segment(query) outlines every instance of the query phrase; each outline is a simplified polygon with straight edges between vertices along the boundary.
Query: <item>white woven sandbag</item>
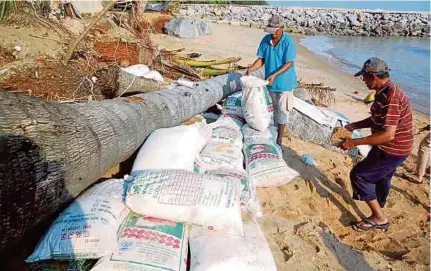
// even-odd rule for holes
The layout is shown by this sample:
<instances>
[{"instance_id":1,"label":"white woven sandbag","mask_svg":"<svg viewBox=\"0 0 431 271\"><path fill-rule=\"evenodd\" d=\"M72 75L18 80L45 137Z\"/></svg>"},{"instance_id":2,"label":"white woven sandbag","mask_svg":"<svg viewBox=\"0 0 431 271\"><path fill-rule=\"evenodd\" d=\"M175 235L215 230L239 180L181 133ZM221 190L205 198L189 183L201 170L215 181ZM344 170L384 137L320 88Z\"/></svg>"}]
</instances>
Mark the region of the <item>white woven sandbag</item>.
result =
<instances>
[{"instance_id":1,"label":"white woven sandbag","mask_svg":"<svg viewBox=\"0 0 431 271\"><path fill-rule=\"evenodd\" d=\"M61 260L78 259L96 259L118 251L117 238L117 232L121 224L129 212L128 208L122 201L124 194L124 180L120 179L111 179L95 186L81 196L75 201L65 210L60 215L53 223L40 241L35 250L28 258L25 262L32 262L51 259Z\"/></svg>"},{"instance_id":2,"label":"white woven sandbag","mask_svg":"<svg viewBox=\"0 0 431 271\"><path fill-rule=\"evenodd\" d=\"M200 124L188 126L178 126L170 128L164 128L156 130L150 135L141 148L135 160L132 168L132 172L136 172L142 170L165 169L180 169L192 171L194 170L194 163L196 156L200 153L211 136L211 127L206 124L200 123Z\"/></svg>"},{"instance_id":3,"label":"white woven sandbag","mask_svg":"<svg viewBox=\"0 0 431 271\"><path fill-rule=\"evenodd\" d=\"M242 224L240 204L240 184L237 179L206 174L201 174L180 170L153 170L149 171L143 171L134 176L133 180L128 190L126 198L126 204L132 211L141 215L149 216L174 221L191 223L213 229L238 234L242 234Z\"/></svg>"},{"instance_id":4,"label":"white woven sandbag","mask_svg":"<svg viewBox=\"0 0 431 271\"><path fill-rule=\"evenodd\" d=\"M195 166L199 168L199 172L204 172L208 170L222 168L240 170L238 171L244 170L243 161L244 163L244 158L242 148L233 144L227 143L216 142L212 142L207 144L203 150L198 156L195 162Z\"/></svg>"},{"instance_id":5,"label":"white woven sandbag","mask_svg":"<svg viewBox=\"0 0 431 271\"><path fill-rule=\"evenodd\" d=\"M242 108L242 92L237 92L227 97L224 103L222 110L222 114L227 114L237 116L244 119L244 116Z\"/></svg>"},{"instance_id":6,"label":"white woven sandbag","mask_svg":"<svg viewBox=\"0 0 431 271\"><path fill-rule=\"evenodd\" d=\"M148 217L144 217L136 214L130 213L119 234L119 238L118 242L119 248L119 252L103 258L97 262L91 271L153 271L162 270L185 271L187 266L188 240L188 232L186 224Z\"/></svg>"},{"instance_id":7,"label":"white woven sandbag","mask_svg":"<svg viewBox=\"0 0 431 271\"><path fill-rule=\"evenodd\" d=\"M250 220L244 223L244 238L228 235L221 232L210 231L199 227L193 226L190 235L191 264L190 271L277 271L276 266L270 248L259 226L256 222Z\"/></svg>"},{"instance_id":8,"label":"white woven sandbag","mask_svg":"<svg viewBox=\"0 0 431 271\"><path fill-rule=\"evenodd\" d=\"M222 117L225 116L233 118L233 119L238 121L243 124L244 124L244 115L242 107L242 91L233 94L227 97L223 105L222 110ZM274 109L272 101L268 93L267 93L266 97L267 109L270 116L270 124L274 124Z\"/></svg>"},{"instance_id":9,"label":"white woven sandbag","mask_svg":"<svg viewBox=\"0 0 431 271\"><path fill-rule=\"evenodd\" d=\"M263 187L276 186L288 183L300 173L290 168L286 163L283 158L282 152L279 146L277 146L272 137L271 133L268 128L262 132L255 130L246 124L242 129L244 137L244 152L246 163L246 167L249 180L255 187Z\"/></svg>"},{"instance_id":10,"label":"white woven sandbag","mask_svg":"<svg viewBox=\"0 0 431 271\"><path fill-rule=\"evenodd\" d=\"M251 197L251 192L252 194L251 188L249 184L247 176L245 171L241 170L241 171L223 168L219 168L219 169L210 170L205 172L207 174L211 174L220 176L224 177L226 176L231 177L237 179L238 182L241 183L241 194L240 199L241 205L243 205L247 204Z\"/></svg>"},{"instance_id":11,"label":"white woven sandbag","mask_svg":"<svg viewBox=\"0 0 431 271\"><path fill-rule=\"evenodd\" d=\"M268 90L266 89L267 81L258 78L253 76L244 76L240 79L243 86L242 95L242 109L246 122L252 127L260 131L263 131L267 129L270 123L271 119L268 109L267 102Z\"/></svg>"},{"instance_id":12,"label":"white woven sandbag","mask_svg":"<svg viewBox=\"0 0 431 271\"><path fill-rule=\"evenodd\" d=\"M209 125L213 128L211 137L210 142L229 143L242 148L243 142L243 137L241 129L243 125L239 125L236 119L224 115L220 119L210 124Z\"/></svg>"}]
</instances>

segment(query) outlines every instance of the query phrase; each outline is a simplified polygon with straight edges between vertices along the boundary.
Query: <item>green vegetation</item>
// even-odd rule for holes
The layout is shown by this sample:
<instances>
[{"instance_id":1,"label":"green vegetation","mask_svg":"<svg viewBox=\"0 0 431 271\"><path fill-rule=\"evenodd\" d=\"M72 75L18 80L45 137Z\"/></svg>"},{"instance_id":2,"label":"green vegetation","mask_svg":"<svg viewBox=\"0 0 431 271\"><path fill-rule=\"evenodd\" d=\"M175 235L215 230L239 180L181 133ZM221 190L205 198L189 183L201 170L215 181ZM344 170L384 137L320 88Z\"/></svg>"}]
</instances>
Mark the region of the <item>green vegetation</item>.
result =
<instances>
[{"instance_id":1,"label":"green vegetation","mask_svg":"<svg viewBox=\"0 0 431 271\"><path fill-rule=\"evenodd\" d=\"M0 0L0 21L2 21L6 16L9 12L15 12L16 10L16 5L15 0Z\"/></svg>"}]
</instances>

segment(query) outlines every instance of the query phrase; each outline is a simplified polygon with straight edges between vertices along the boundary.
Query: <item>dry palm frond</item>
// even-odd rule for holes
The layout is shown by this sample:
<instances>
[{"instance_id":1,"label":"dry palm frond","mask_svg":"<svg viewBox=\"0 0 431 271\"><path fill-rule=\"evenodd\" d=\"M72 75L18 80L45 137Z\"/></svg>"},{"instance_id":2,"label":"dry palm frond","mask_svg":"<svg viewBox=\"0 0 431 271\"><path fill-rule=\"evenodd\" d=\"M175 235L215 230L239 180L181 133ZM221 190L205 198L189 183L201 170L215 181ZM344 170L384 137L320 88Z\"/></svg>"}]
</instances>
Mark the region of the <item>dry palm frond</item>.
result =
<instances>
[{"instance_id":1,"label":"dry palm frond","mask_svg":"<svg viewBox=\"0 0 431 271\"><path fill-rule=\"evenodd\" d=\"M317 84L313 83L304 83L300 81L299 82L299 87L308 91L312 97L314 102L318 105L328 106L335 103L335 96L332 92L337 90L335 88L327 87L329 86L324 86L322 82Z\"/></svg>"}]
</instances>

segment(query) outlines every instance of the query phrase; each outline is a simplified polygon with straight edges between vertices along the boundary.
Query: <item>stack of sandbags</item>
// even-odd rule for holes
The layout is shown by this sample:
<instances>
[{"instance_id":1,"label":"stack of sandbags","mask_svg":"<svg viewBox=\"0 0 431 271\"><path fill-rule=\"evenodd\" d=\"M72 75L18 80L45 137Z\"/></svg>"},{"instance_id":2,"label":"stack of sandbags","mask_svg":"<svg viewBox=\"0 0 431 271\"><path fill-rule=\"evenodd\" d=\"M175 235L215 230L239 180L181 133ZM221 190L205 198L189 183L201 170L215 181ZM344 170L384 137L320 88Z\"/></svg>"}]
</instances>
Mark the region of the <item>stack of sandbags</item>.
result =
<instances>
[{"instance_id":1,"label":"stack of sandbags","mask_svg":"<svg viewBox=\"0 0 431 271\"><path fill-rule=\"evenodd\" d=\"M232 230L242 234L242 223L239 204L239 181L227 180L217 176L203 176L194 178L187 178L188 174L193 174L194 164L197 155L205 146L211 135L212 128L203 122L188 126L181 126L154 131L141 148L134 164L132 177L108 180L92 187L71 204L54 222L41 240L33 253L26 261L30 263L38 262L43 263L47 260L57 260L61 261L74 260L101 259L93 270L185 270L186 264L185 260L188 249L188 241L186 225L181 223L183 210L188 209L192 212L185 221L199 223L199 219L206 221L208 226L216 228L220 226L218 220L222 213L232 226ZM142 207L150 212L158 208L170 208L166 211L150 213L153 218L141 216L149 213L129 214L130 210L125 203L136 202L136 196L142 199L137 210ZM169 217L172 221L162 221L161 213L175 213L171 210L177 210L178 217ZM142 195L153 192L161 197L154 199L160 206ZM195 215L198 210L208 215L203 218ZM184 174L168 174L171 169L178 171ZM186 209L180 202L186 200L189 204ZM155 174L161 178L154 183ZM207 179L217 179L211 182ZM132 203L132 209L137 208Z\"/></svg>"},{"instance_id":2,"label":"stack of sandbags","mask_svg":"<svg viewBox=\"0 0 431 271\"><path fill-rule=\"evenodd\" d=\"M300 174L288 167L282 155L282 150L275 142L275 138L277 134L277 130L274 125L273 106L266 87L267 82L256 77L252 76L244 76L240 79L243 86L242 91L227 97L222 112L223 116L234 116L238 118L244 118L247 124L242 129L244 140L244 144L243 151L246 159L245 163L248 180L251 184L251 191L255 187L265 187L285 184Z\"/></svg>"}]
</instances>

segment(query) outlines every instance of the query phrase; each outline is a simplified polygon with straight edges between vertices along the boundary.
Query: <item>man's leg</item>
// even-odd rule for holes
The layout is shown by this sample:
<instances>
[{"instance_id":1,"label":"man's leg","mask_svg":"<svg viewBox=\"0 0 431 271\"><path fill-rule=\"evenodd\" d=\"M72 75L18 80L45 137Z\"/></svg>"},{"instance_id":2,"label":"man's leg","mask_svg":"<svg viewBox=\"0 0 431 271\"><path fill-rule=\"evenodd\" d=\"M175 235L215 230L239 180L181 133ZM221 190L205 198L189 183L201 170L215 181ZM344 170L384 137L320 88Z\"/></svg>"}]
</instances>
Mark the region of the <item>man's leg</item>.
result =
<instances>
[{"instance_id":1,"label":"man's leg","mask_svg":"<svg viewBox=\"0 0 431 271\"><path fill-rule=\"evenodd\" d=\"M367 204L371 210L372 214L371 215L368 219L374 222L379 225L382 225L388 223L388 220L386 216L383 211L383 208L382 208L377 200L369 200L371 201L366 201ZM369 226L366 224L368 223L364 221L362 222L361 222L363 226Z\"/></svg>"},{"instance_id":2,"label":"man's leg","mask_svg":"<svg viewBox=\"0 0 431 271\"><path fill-rule=\"evenodd\" d=\"M419 146L418 153L418 159L417 164L416 173L418 177L418 182L421 183L423 182L422 179L425 174L426 168L428 163L430 151L430 145L429 147L430 142L428 136L428 134L421 142Z\"/></svg>"},{"instance_id":3,"label":"man's leg","mask_svg":"<svg viewBox=\"0 0 431 271\"><path fill-rule=\"evenodd\" d=\"M289 110L290 112L293 108L293 91L289 91L285 92L279 93L278 112L279 117L278 118L278 133L277 144L281 145L283 137L287 135L288 131L287 130L287 126L289 115Z\"/></svg>"},{"instance_id":4,"label":"man's leg","mask_svg":"<svg viewBox=\"0 0 431 271\"><path fill-rule=\"evenodd\" d=\"M286 134L286 125L284 124L278 124L278 136L276 142L279 146L280 145L282 144L282 140L283 138Z\"/></svg>"},{"instance_id":5,"label":"man's leg","mask_svg":"<svg viewBox=\"0 0 431 271\"><path fill-rule=\"evenodd\" d=\"M388 155L382 151L377 147L373 147L367 157L353 168L350 174L351 182L353 190L353 199L358 200L365 201L371 210L371 216L367 219L379 225L385 224L388 222L382 208L385 204L390 188L390 182L396 167L400 165L407 157L397 157ZM366 221L362 221L360 224L365 227L371 226Z\"/></svg>"}]
</instances>

